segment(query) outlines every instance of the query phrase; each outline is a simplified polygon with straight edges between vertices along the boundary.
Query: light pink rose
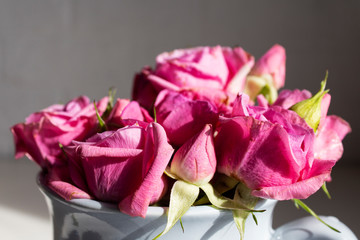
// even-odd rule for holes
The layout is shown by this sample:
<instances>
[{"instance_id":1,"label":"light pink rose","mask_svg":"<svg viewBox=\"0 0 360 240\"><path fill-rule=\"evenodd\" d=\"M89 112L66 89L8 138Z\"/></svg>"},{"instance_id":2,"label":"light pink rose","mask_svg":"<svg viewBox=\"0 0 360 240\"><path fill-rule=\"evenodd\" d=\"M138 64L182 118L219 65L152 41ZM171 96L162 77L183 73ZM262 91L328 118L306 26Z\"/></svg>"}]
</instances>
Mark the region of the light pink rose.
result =
<instances>
[{"instance_id":1,"label":"light pink rose","mask_svg":"<svg viewBox=\"0 0 360 240\"><path fill-rule=\"evenodd\" d=\"M190 139L183 145L178 149L173 158L170 169L172 173L184 180L191 183L199 185L206 183L210 181L214 175L216 170L216 159L213 140L213 133L211 125L206 125L201 131Z\"/></svg>"},{"instance_id":2,"label":"light pink rose","mask_svg":"<svg viewBox=\"0 0 360 240\"><path fill-rule=\"evenodd\" d=\"M65 105L53 105L38 112L34 113L27 117L25 123L19 123L11 128L14 138L16 149L15 157L18 158L25 155L44 168L50 165L58 164L62 164L61 153L59 143L65 146L70 144L72 140L82 140L90 134L93 134L98 123L94 105L87 97L82 96L72 100ZM96 105L101 115L106 109L108 99L107 97L100 100Z\"/></svg>"},{"instance_id":3,"label":"light pink rose","mask_svg":"<svg viewBox=\"0 0 360 240\"><path fill-rule=\"evenodd\" d=\"M145 217L147 207L151 204L159 200L163 193L166 184L163 174L169 162L173 152L173 148L168 144L166 134L163 128L158 123L151 123L145 128L138 125L129 126L113 131L108 131L94 135L85 142L74 142L75 145L65 148L67 154L69 158L70 175L72 180L77 187L87 192L97 200L118 203L120 211L133 216L138 216Z\"/></svg>"},{"instance_id":4,"label":"light pink rose","mask_svg":"<svg viewBox=\"0 0 360 240\"><path fill-rule=\"evenodd\" d=\"M135 79L133 91L133 98L138 101L145 107L151 107L154 102L156 96L161 90L166 89L174 91L190 91L195 92L199 95L201 90L202 94L208 99L216 100L218 102L212 102L217 106L223 104L229 96L234 96L245 88L246 75L247 75L254 63L254 58L240 47L233 48L216 46L214 47L201 47L175 50L171 52L165 52L157 56L156 61L156 66L153 71L147 67L143 69L142 73L137 75ZM215 93L219 97L223 92L223 99L219 99L211 95Z\"/></svg>"},{"instance_id":5,"label":"light pink rose","mask_svg":"<svg viewBox=\"0 0 360 240\"><path fill-rule=\"evenodd\" d=\"M271 48L258 60L256 62L249 75L259 76L260 77L266 75L270 76L275 88L278 89L284 86L285 80L285 68L286 56L285 49L280 45L276 44Z\"/></svg>"},{"instance_id":6,"label":"light pink rose","mask_svg":"<svg viewBox=\"0 0 360 240\"><path fill-rule=\"evenodd\" d=\"M164 128L170 141L173 145L180 146L193 136L203 129L206 124L213 124L215 125L218 118L218 114L215 107L210 102L197 100L192 100L179 93L166 90L162 90L159 94L155 103L155 107L157 120Z\"/></svg>"}]
</instances>

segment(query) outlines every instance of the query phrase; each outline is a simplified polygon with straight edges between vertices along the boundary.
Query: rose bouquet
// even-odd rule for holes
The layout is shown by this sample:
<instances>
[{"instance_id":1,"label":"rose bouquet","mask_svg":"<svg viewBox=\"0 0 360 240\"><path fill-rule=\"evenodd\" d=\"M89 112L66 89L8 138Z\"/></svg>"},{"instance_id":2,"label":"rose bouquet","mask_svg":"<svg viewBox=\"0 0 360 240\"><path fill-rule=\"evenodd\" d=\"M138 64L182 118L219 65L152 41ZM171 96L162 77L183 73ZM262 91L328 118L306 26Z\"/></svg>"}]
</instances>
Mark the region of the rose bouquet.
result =
<instances>
[{"instance_id":1,"label":"rose bouquet","mask_svg":"<svg viewBox=\"0 0 360 240\"><path fill-rule=\"evenodd\" d=\"M218 208L231 210L242 239L246 217L250 215L261 214L261 210L253 210L259 198L282 200L293 200L296 205L319 217L299 199L305 199L321 188L328 194L325 183L329 181L332 168L341 157L343 152L342 139L351 131L349 124L338 116L327 115L331 97L325 88L327 76L321 83L321 89L313 96L308 90L278 90L285 85L285 50L281 45L275 45L256 62L253 56L239 47L200 47L166 52L157 56L155 68L145 67L134 77L133 100L115 99L115 91L111 90L108 96L92 103L85 95L74 99L64 105L56 104L28 116L24 122L11 127L16 147L16 159L25 155L41 167L45 178L45 184L61 197L67 200L78 198L93 199L117 204L120 211L129 215L145 217L149 205L169 206L167 227L158 236L166 234L191 206L208 204Z\"/></svg>"}]
</instances>

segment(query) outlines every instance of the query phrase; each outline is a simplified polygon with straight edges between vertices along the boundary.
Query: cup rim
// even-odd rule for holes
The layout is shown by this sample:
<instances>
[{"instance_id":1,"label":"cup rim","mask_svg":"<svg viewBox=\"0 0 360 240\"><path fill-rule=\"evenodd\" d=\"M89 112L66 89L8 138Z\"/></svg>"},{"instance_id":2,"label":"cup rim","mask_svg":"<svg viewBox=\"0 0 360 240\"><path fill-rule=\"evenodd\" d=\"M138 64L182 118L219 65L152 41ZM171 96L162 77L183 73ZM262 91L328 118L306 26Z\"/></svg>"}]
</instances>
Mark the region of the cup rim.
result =
<instances>
[{"instance_id":1,"label":"cup rim","mask_svg":"<svg viewBox=\"0 0 360 240\"><path fill-rule=\"evenodd\" d=\"M48 187L44 182L44 172L40 171L37 175L36 182L40 190L44 196L48 198L52 201L55 201L70 207L76 208L80 210L85 211L105 212L119 214L124 214L118 208L117 204L113 203L103 202L98 200L92 199L75 199L65 200L55 192ZM220 215L226 212L232 212L229 210L219 209L214 207L210 205L202 205L200 206L192 206L186 213L187 216L212 215L216 214ZM167 211L169 207L159 206L148 206L146 217L164 215ZM261 209L265 209L276 204L277 200L269 199L261 199L256 206L255 209L259 210Z\"/></svg>"}]
</instances>

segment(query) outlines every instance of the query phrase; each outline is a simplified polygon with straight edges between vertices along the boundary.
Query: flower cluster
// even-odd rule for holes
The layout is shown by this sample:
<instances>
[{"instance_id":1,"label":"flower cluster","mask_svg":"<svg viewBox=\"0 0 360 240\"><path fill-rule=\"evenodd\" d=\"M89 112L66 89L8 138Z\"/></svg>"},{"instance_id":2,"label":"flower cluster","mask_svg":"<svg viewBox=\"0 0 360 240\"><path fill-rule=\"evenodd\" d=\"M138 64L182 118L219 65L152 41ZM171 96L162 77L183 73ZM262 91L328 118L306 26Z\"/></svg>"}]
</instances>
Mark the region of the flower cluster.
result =
<instances>
[{"instance_id":1,"label":"flower cluster","mask_svg":"<svg viewBox=\"0 0 360 240\"><path fill-rule=\"evenodd\" d=\"M121 99L114 100L113 94L94 103L84 96L73 99L65 105L54 105L30 115L25 122L14 125L11 129L15 141L17 158L25 155L38 164L46 174L46 185L65 199L86 198L116 203L120 211L132 216L145 217L148 206L156 203L170 206L170 220L163 234L184 214L172 206L172 202L181 202L185 211L196 202L210 203L218 207L238 211L242 210L251 212L254 207L237 200L237 191L248 191L251 198L264 198L281 200L304 199L316 192L330 177L331 169L343 154L342 140L350 130L349 124L338 116L327 115L330 99L323 80L320 91L313 96L308 90L278 90L285 85L285 49L279 45L275 45L256 62L253 56L239 47L234 48L217 46L176 50L157 55L155 68L145 67L134 77L133 100ZM234 194L226 194L232 189L236 189Z\"/></svg>"}]
</instances>

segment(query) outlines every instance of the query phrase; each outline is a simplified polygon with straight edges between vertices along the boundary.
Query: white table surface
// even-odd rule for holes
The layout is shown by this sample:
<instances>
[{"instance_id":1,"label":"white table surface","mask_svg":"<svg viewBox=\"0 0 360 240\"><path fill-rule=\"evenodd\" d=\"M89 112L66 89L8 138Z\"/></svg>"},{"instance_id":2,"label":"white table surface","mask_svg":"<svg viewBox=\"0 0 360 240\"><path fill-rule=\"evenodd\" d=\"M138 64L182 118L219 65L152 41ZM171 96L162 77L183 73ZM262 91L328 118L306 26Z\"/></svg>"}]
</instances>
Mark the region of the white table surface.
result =
<instances>
[{"instance_id":1,"label":"white table surface","mask_svg":"<svg viewBox=\"0 0 360 240\"><path fill-rule=\"evenodd\" d=\"M0 162L0 239L13 240L31 239L42 240L47 240L52 239L52 228L45 200L39 191L35 182L36 175L39 169L35 164L26 159L15 160L10 157L5 157ZM360 222L359 218L360 212L360 165L354 166L345 166L340 164L334 168L332 176L334 181L328 184L328 188L333 197L333 200L328 200L322 192L320 191L306 201L307 204L320 215L330 215L335 216L348 226L355 234L359 239L360 233ZM287 222L303 216L307 216L307 214L301 210L297 210L289 200L278 204L275 210L274 223L275 228Z\"/></svg>"}]
</instances>

